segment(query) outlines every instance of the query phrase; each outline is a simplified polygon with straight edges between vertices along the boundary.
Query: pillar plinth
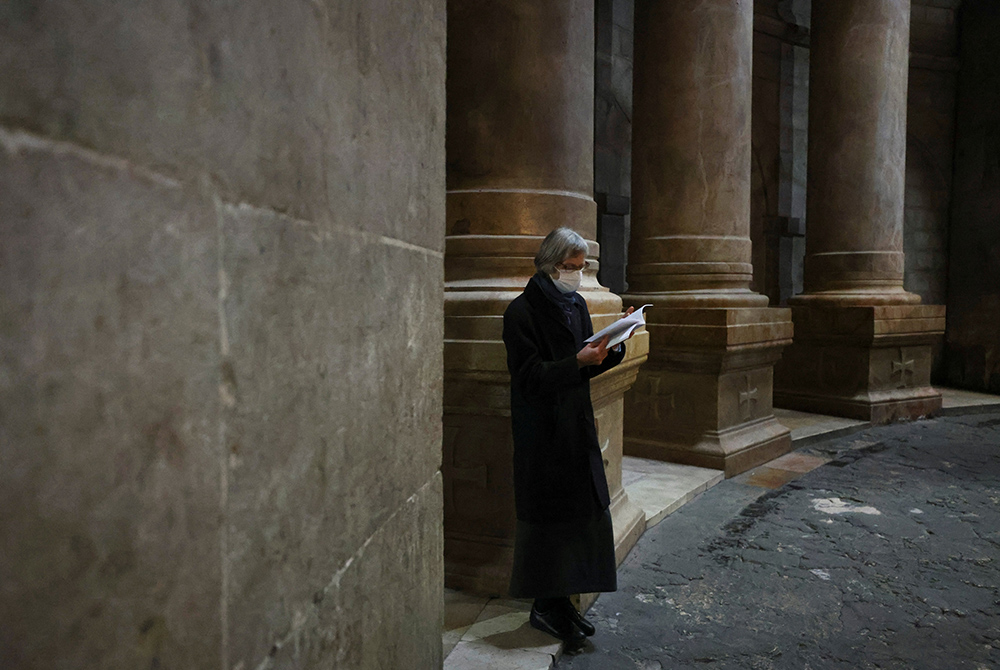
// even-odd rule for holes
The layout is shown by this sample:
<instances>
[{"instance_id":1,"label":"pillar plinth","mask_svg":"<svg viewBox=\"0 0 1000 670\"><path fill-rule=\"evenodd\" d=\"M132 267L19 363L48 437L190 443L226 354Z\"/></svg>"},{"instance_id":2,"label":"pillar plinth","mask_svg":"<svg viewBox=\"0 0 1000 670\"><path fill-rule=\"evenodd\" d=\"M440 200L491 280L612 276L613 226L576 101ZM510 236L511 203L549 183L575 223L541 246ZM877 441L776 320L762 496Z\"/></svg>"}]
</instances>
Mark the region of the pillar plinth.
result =
<instances>
[{"instance_id":1,"label":"pillar plinth","mask_svg":"<svg viewBox=\"0 0 1000 670\"><path fill-rule=\"evenodd\" d=\"M792 327L786 310L753 307L745 308L719 308L661 309L649 324L651 358L626 399L626 454L724 470L727 478L777 457L791 449L789 431L772 415L772 369L783 348L791 343Z\"/></svg>"},{"instance_id":2,"label":"pillar plinth","mask_svg":"<svg viewBox=\"0 0 1000 670\"><path fill-rule=\"evenodd\" d=\"M628 454L721 469L730 477L790 450L790 432L775 420L771 407L772 368L793 333L788 309L769 308L767 297L751 291L750 190L751 163L750 124L752 33L752 3L735 0L709 0L701 3L653 2L637 5L635 44L633 138L633 201L628 304L653 304L647 311L650 355L626 401L625 449Z\"/></svg>"},{"instance_id":3,"label":"pillar plinth","mask_svg":"<svg viewBox=\"0 0 1000 670\"><path fill-rule=\"evenodd\" d=\"M880 423L932 415L941 408L941 396L930 384L932 356L929 338L943 336L945 324L945 306L925 305L830 306L818 304L792 308L795 327L795 344L786 351L778 372L783 385L775 393L775 403L780 406Z\"/></svg>"},{"instance_id":4,"label":"pillar plinth","mask_svg":"<svg viewBox=\"0 0 1000 670\"><path fill-rule=\"evenodd\" d=\"M447 586L488 594L507 594L515 530L508 372L502 334L502 314L534 273L533 258L544 236L556 226L571 226L589 240L596 239L596 203L593 197L593 108L594 20L592 6L569 1L482 3L471 0L449 1L447 105L447 173L445 282L444 405L445 569ZM644 530L643 510L629 501L621 483L623 393L631 386L648 350L645 332L631 339L625 361L591 383L598 434L605 461L619 562ZM599 246L591 241L588 256L591 264L580 291L587 301L595 330L619 317L623 301L596 282Z\"/></svg>"},{"instance_id":5,"label":"pillar plinth","mask_svg":"<svg viewBox=\"0 0 1000 670\"><path fill-rule=\"evenodd\" d=\"M804 293L789 300L795 325L795 342L776 368L776 403L783 407L882 422L931 414L940 408L940 395L930 387L931 348L943 331L944 307L920 305L920 297L903 289L903 225L910 0L815 0L812 9L807 197L807 224ZM901 366L906 375L894 374L892 364Z\"/></svg>"}]
</instances>

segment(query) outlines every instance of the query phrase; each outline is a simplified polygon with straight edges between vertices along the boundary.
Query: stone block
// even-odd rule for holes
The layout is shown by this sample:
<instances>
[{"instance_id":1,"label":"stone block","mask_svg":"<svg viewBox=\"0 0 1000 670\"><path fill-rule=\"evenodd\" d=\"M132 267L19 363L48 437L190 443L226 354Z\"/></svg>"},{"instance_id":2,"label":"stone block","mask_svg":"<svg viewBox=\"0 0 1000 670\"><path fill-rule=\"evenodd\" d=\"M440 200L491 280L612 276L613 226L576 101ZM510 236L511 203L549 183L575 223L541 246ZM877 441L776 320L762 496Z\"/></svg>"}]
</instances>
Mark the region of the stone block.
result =
<instances>
[{"instance_id":1,"label":"stone block","mask_svg":"<svg viewBox=\"0 0 1000 670\"><path fill-rule=\"evenodd\" d=\"M954 11L948 8L938 7L932 7L927 8L925 20L929 23L937 24L943 26L950 26L954 25Z\"/></svg>"},{"instance_id":2,"label":"stone block","mask_svg":"<svg viewBox=\"0 0 1000 670\"><path fill-rule=\"evenodd\" d=\"M631 63L634 57L634 35L631 29L616 28L616 33L619 37L616 41L617 45L615 51L615 55Z\"/></svg>"},{"instance_id":3,"label":"stone block","mask_svg":"<svg viewBox=\"0 0 1000 670\"><path fill-rule=\"evenodd\" d=\"M218 435L220 361L217 302L217 226L211 201L169 179L76 147L0 129L0 439L4 449L0 480L3 597L0 601L0 665L11 668L158 667L217 668L222 632L219 615L222 559L218 526L222 496L220 470L226 456Z\"/></svg>"},{"instance_id":4,"label":"stone block","mask_svg":"<svg viewBox=\"0 0 1000 670\"><path fill-rule=\"evenodd\" d=\"M598 235L602 250L602 255L600 269L600 282L611 290L619 293L624 291L626 284L626 254L625 223L624 216L604 215L600 217Z\"/></svg>"},{"instance_id":5,"label":"stone block","mask_svg":"<svg viewBox=\"0 0 1000 670\"><path fill-rule=\"evenodd\" d=\"M444 420L444 452L442 470L444 478L445 557L447 580L450 587L472 592L499 596L507 594L513 551L513 541L515 525L512 463L513 451L509 411L495 410L485 415L457 411L457 407L448 404ZM482 397L484 383L466 385L465 397ZM501 383L492 395L509 395L509 387Z\"/></svg>"},{"instance_id":6,"label":"stone block","mask_svg":"<svg viewBox=\"0 0 1000 670\"><path fill-rule=\"evenodd\" d=\"M405 4L390 0L345 5L309 4L281 7L259 0L215 7L177 2L138 4L116 0L85 3L54 3L8 14L0 30L0 57L8 74L0 80L0 114L7 123L120 156L191 183L209 173L227 201L267 206L308 220L329 220L439 250L443 247L437 213L444 204L443 171L428 167L443 160L445 23L443 2L428 0ZM386 173L392 173L392 188L386 186Z\"/></svg>"},{"instance_id":7,"label":"stone block","mask_svg":"<svg viewBox=\"0 0 1000 670\"><path fill-rule=\"evenodd\" d=\"M634 14L635 0L613 0L613 21L616 26L630 31L633 29L634 21Z\"/></svg>"},{"instance_id":8,"label":"stone block","mask_svg":"<svg viewBox=\"0 0 1000 670\"><path fill-rule=\"evenodd\" d=\"M788 430L776 422L771 411L771 367L763 366L746 372L721 376L714 373L697 374L651 369L642 375L634 390L627 398L625 453L629 455L722 470L729 477L772 459L788 451L791 444Z\"/></svg>"},{"instance_id":9,"label":"stone block","mask_svg":"<svg viewBox=\"0 0 1000 670\"><path fill-rule=\"evenodd\" d=\"M277 618L274 643L260 655L253 656L239 639L234 640L231 656L235 668L245 660L245 667L302 668L439 668L442 663L443 604L441 586L444 580L440 557L442 552L441 479L438 473L385 518L384 522L357 550L350 560L320 583L306 601L286 604L290 612Z\"/></svg>"},{"instance_id":10,"label":"stone block","mask_svg":"<svg viewBox=\"0 0 1000 670\"><path fill-rule=\"evenodd\" d=\"M631 122L631 111L633 107L632 85L633 77L633 68L631 56L627 57L615 57L612 61L612 93L621 113L630 128ZM624 43L631 45L631 41Z\"/></svg>"},{"instance_id":11,"label":"stone block","mask_svg":"<svg viewBox=\"0 0 1000 670\"><path fill-rule=\"evenodd\" d=\"M230 561L231 647L252 659L265 657L271 644L293 627L298 611L309 608L314 594L332 578L414 493L432 479L440 464L443 283L440 276L441 257L435 252L386 241L378 236L297 220L267 210L220 205L224 378L228 403L221 435L228 455L228 524ZM371 593L370 601L383 601L381 591ZM388 560L374 552L366 555L373 560Z\"/></svg>"},{"instance_id":12,"label":"stone block","mask_svg":"<svg viewBox=\"0 0 1000 670\"><path fill-rule=\"evenodd\" d=\"M5 630L20 631L17 651L39 660L52 653L50 667L97 655L115 665L160 663L204 667L228 632L232 650L259 661L288 634L307 648L331 632L304 629L296 619L342 566L387 560L368 541L435 475L440 458L441 258L434 252L291 219L273 212L215 202L168 179L65 145L4 135L3 191L18 195L3 202L5 348L5 407L23 406L22 420L4 426L26 450L13 453L4 490L10 496L4 541L15 553L4 583L19 586L21 599L40 605L4 613ZM405 526L437 542L419 560L440 563L440 513L431 528ZM406 574L426 601L444 577ZM222 631L219 607L224 582L231 630ZM227 518L226 545L220 546L219 512ZM396 638L408 625L388 623L387 634ZM382 592L365 596L372 601L397 602ZM344 277L359 278L352 291L344 292ZM423 605L421 621L435 616L435 608ZM371 274L373 267L396 267L399 272ZM361 584L382 588L385 576ZM36 383L39 395L22 393Z\"/></svg>"},{"instance_id":13,"label":"stone block","mask_svg":"<svg viewBox=\"0 0 1000 670\"><path fill-rule=\"evenodd\" d=\"M625 454L724 470L729 477L787 452L791 445L788 430L775 421L771 407L772 367L792 336L789 310L766 308L698 309L649 309L650 358L632 389L625 397Z\"/></svg>"},{"instance_id":14,"label":"stone block","mask_svg":"<svg viewBox=\"0 0 1000 670\"><path fill-rule=\"evenodd\" d=\"M932 347L944 332L944 307L932 305L899 305L874 307L793 307L792 312L796 331L795 342L786 351L775 369L775 405L785 408L881 423L933 414L940 408L940 394L931 387Z\"/></svg>"},{"instance_id":15,"label":"stone block","mask_svg":"<svg viewBox=\"0 0 1000 670\"><path fill-rule=\"evenodd\" d=\"M735 353L735 347L746 345L760 345L765 348L772 343L788 344L792 336L791 313L786 309L776 308L659 308L655 306L647 311L647 329L650 334L651 346L655 348L655 356L675 357L672 351L694 351L706 354L710 352L723 353Z\"/></svg>"},{"instance_id":16,"label":"stone block","mask_svg":"<svg viewBox=\"0 0 1000 670\"><path fill-rule=\"evenodd\" d=\"M623 435L624 407L623 396L634 383L636 376L648 353L648 335L640 333L629 339L629 350L624 361L613 371L600 376L592 381L592 400L599 443L601 448L611 503L610 507L614 528L616 561L621 564L646 528L644 513L629 497L623 486Z\"/></svg>"},{"instance_id":17,"label":"stone block","mask_svg":"<svg viewBox=\"0 0 1000 670\"><path fill-rule=\"evenodd\" d=\"M613 0L602 0L594 3L595 21L595 50L597 54L607 56L611 54L613 50L612 42L613 24L612 14L613 8Z\"/></svg>"}]
</instances>

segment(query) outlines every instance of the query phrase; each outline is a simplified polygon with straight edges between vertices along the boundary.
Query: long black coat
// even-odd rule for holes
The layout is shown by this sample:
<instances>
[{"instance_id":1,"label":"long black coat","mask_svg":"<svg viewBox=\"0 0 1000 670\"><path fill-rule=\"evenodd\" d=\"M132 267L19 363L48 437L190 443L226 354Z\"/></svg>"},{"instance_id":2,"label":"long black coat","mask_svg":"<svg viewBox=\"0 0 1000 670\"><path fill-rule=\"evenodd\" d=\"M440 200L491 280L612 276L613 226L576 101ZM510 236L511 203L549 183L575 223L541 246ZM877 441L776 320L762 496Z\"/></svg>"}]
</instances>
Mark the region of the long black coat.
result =
<instances>
[{"instance_id":1,"label":"long black coat","mask_svg":"<svg viewBox=\"0 0 1000 670\"><path fill-rule=\"evenodd\" d=\"M561 522L590 517L607 508L610 503L602 456L596 432L589 380L620 363L626 353L624 343L618 352L610 350L602 365L579 368L575 357L580 347L562 311L543 291L537 275L528 284L523 293L510 304L504 314L503 334L511 380L511 405L514 451L514 485L517 519L533 523ZM577 309L584 339L594 334L589 313L584 299L574 292L573 307Z\"/></svg>"}]
</instances>

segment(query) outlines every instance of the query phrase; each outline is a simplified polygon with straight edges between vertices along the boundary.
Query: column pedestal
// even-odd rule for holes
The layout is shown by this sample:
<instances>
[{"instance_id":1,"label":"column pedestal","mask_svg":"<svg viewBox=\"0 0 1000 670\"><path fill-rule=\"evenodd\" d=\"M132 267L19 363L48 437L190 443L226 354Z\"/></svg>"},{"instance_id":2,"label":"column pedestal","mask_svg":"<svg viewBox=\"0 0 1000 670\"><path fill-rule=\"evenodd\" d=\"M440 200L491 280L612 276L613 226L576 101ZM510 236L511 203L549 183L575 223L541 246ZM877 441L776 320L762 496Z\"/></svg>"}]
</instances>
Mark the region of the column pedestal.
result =
<instances>
[{"instance_id":1,"label":"column pedestal","mask_svg":"<svg viewBox=\"0 0 1000 670\"><path fill-rule=\"evenodd\" d=\"M788 309L752 307L734 308L651 309L649 323L651 355L626 399L625 454L723 470L728 478L786 453L791 449L790 431L774 419L771 401L773 366L792 339L792 325Z\"/></svg>"},{"instance_id":2,"label":"column pedestal","mask_svg":"<svg viewBox=\"0 0 1000 670\"><path fill-rule=\"evenodd\" d=\"M811 305L792 307L792 316L795 326L795 344L789 347L775 369L777 389L773 399L777 406L803 411L840 416L881 424L903 419L914 419L932 415L941 408L941 396L930 384L933 344L943 335L945 324L945 306L911 304L907 305L860 306Z\"/></svg>"}]
</instances>

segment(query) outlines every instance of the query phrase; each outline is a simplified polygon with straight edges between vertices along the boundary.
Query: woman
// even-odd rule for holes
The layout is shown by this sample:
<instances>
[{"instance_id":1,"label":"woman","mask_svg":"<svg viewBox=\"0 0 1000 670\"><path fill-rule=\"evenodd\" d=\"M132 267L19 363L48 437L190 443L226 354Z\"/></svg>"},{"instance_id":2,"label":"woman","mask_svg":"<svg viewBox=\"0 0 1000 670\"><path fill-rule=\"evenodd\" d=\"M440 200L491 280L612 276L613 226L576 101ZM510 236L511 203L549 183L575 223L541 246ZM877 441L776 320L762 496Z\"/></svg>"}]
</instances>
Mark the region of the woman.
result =
<instances>
[{"instance_id":1,"label":"woman","mask_svg":"<svg viewBox=\"0 0 1000 670\"><path fill-rule=\"evenodd\" d=\"M514 598L535 598L530 617L531 625L567 642L579 642L594 633L594 626L577 611L569 599L570 594L613 591L617 588L614 543L609 496L590 396L589 380L617 365L625 355L624 344L608 351L607 338L587 345L584 341L594 333L585 300L577 293L586 263L587 244L579 234L567 228L557 228L544 239L534 260L537 271L521 294L506 308L502 330L511 378L511 409L514 449L514 484L517 521L511 591Z\"/></svg>"}]
</instances>

